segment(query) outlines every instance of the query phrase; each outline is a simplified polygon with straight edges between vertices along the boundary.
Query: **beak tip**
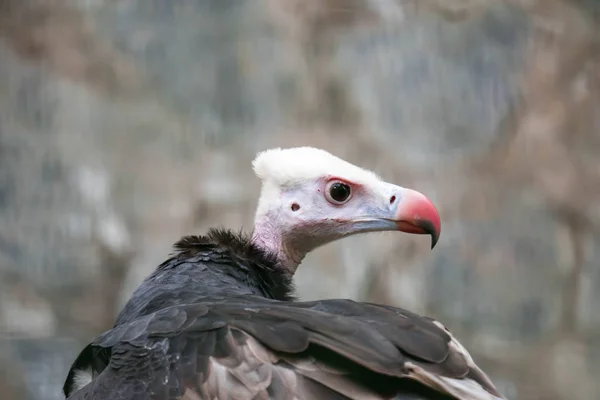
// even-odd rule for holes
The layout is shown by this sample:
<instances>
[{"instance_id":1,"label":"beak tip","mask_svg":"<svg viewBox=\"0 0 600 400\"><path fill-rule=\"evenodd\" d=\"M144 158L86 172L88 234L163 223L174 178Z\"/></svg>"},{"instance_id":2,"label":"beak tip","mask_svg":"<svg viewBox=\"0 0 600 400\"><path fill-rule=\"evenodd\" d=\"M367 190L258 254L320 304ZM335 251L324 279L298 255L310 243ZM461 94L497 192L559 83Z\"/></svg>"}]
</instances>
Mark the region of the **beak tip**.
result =
<instances>
[{"instance_id":1,"label":"beak tip","mask_svg":"<svg viewBox=\"0 0 600 400\"><path fill-rule=\"evenodd\" d=\"M422 219L417 221L416 221L415 225L422 229L422 232L431 236L431 250L435 247L438 242L440 234L440 224L438 219L437 223L431 220L427 219Z\"/></svg>"},{"instance_id":2,"label":"beak tip","mask_svg":"<svg viewBox=\"0 0 600 400\"><path fill-rule=\"evenodd\" d=\"M437 219L436 221L432 223L430 228L428 232L431 236L431 250L435 247L438 242L441 232L441 223L439 218L439 214L437 214ZM436 212L437 213L437 209Z\"/></svg>"},{"instance_id":3,"label":"beak tip","mask_svg":"<svg viewBox=\"0 0 600 400\"><path fill-rule=\"evenodd\" d=\"M438 210L431 201L423 194L414 190L403 188L402 201L396 212L396 219L399 223L400 230L408 233L427 234L431 236L431 250L435 247L439 239L441 231L441 219Z\"/></svg>"},{"instance_id":4,"label":"beak tip","mask_svg":"<svg viewBox=\"0 0 600 400\"><path fill-rule=\"evenodd\" d=\"M439 238L439 234L433 234L432 232L431 237L431 250L433 250L437 243Z\"/></svg>"}]
</instances>

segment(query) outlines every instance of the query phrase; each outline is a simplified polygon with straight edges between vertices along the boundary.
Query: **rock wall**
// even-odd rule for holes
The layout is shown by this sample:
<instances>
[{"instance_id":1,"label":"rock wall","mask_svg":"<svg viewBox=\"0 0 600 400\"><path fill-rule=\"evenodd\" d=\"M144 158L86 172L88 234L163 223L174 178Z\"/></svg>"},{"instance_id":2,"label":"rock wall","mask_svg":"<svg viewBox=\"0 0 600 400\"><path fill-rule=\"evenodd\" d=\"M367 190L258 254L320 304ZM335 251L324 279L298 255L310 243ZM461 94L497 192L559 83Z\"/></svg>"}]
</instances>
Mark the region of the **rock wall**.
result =
<instances>
[{"instance_id":1,"label":"rock wall","mask_svg":"<svg viewBox=\"0 0 600 400\"><path fill-rule=\"evenodd\" d=\"M445 227L438 247L430 253L426 239L386 234L350 238L320 249L308 256L295 278L302 298L346 297L392 304L440 318L455 332L509 398L521 400L591 399L599 397L600 351L600 263L597 256L600 243L600 7L596 1L538 0L180 0L108 1L1 0L0 5L0 359L0 391L13 399L58 399L68 364L87 341L112 325L116 313L142 279L169 253L171 244L185 233L205 231L210 225L250 229L259 187L249 165L257 150L275 146L310 145L326 149L357 164L377 171L386 179L427 193L440 208Z\"/></svg>"}]
</instances>

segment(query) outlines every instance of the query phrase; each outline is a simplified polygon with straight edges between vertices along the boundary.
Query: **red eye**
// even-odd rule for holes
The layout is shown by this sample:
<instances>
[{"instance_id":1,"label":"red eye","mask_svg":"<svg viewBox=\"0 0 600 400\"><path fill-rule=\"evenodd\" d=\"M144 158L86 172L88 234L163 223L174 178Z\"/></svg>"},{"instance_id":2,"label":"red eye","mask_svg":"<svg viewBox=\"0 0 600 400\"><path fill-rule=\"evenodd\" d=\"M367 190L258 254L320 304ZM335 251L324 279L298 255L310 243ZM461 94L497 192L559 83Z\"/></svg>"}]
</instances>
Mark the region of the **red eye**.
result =
<instances>
[{"instance_id":1,"label":"red eye","mask_svg":"<svg viewBox=\"0 0 600 400\"><path fill-rule=\"evenodd\" d=\"M326 191L326 196L327 200L334 204L343 204L347 202L351 197L352 192L350 187L348 184L338 181L334 181L329 183Z\"/></svg>"}]
</instances>

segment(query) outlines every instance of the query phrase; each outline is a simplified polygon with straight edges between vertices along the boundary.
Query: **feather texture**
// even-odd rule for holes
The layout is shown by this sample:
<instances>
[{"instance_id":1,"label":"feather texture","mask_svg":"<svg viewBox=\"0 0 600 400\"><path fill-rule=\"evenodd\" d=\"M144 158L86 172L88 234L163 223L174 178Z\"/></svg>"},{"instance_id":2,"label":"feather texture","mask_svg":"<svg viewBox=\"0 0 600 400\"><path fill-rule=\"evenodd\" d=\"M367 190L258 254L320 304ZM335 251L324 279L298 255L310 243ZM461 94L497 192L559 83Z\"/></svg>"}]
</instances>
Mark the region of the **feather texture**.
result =
<instances>
[{"instance_id":1,"label":"feather texture","mask_svg":"<svg viewBox=\"0 0 600 400\"><path fill-rule=\"evenodd\" d=\"M199 399L493 399L501 398L489 379L475 364L465 348L437 321L394 307L338 299L307 302L293 301L291 281L277 266L273 258L252 246L247 238L224 231L211 231L207 237L187 237L178 242L175 254L159 267L138 289L121 313L114 328L98 337L82 351L72 367L63 389L70 399L156 400ZM92 381L80 389L76 371L91 371Z\"/></svg>"}]
</instances>

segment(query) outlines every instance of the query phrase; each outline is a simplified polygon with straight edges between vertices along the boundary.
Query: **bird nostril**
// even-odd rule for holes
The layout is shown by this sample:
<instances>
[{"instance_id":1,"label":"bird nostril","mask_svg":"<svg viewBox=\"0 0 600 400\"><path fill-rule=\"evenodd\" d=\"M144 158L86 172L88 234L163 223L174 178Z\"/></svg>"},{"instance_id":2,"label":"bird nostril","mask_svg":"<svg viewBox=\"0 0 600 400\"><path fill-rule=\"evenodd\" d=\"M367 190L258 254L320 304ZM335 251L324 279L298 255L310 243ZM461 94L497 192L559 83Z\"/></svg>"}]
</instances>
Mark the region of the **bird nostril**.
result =
<instances>
[{"instance_id":1,"label":"bird nostril","mask_svg":"<svg viewBox=\"0 0 600 400\"><path fill-rule=\"evenodd\" d=\"M390 204L393 204L395 202L396 198L396 197L394 194L390 199Z\"/></svg>"}]
</instances>

